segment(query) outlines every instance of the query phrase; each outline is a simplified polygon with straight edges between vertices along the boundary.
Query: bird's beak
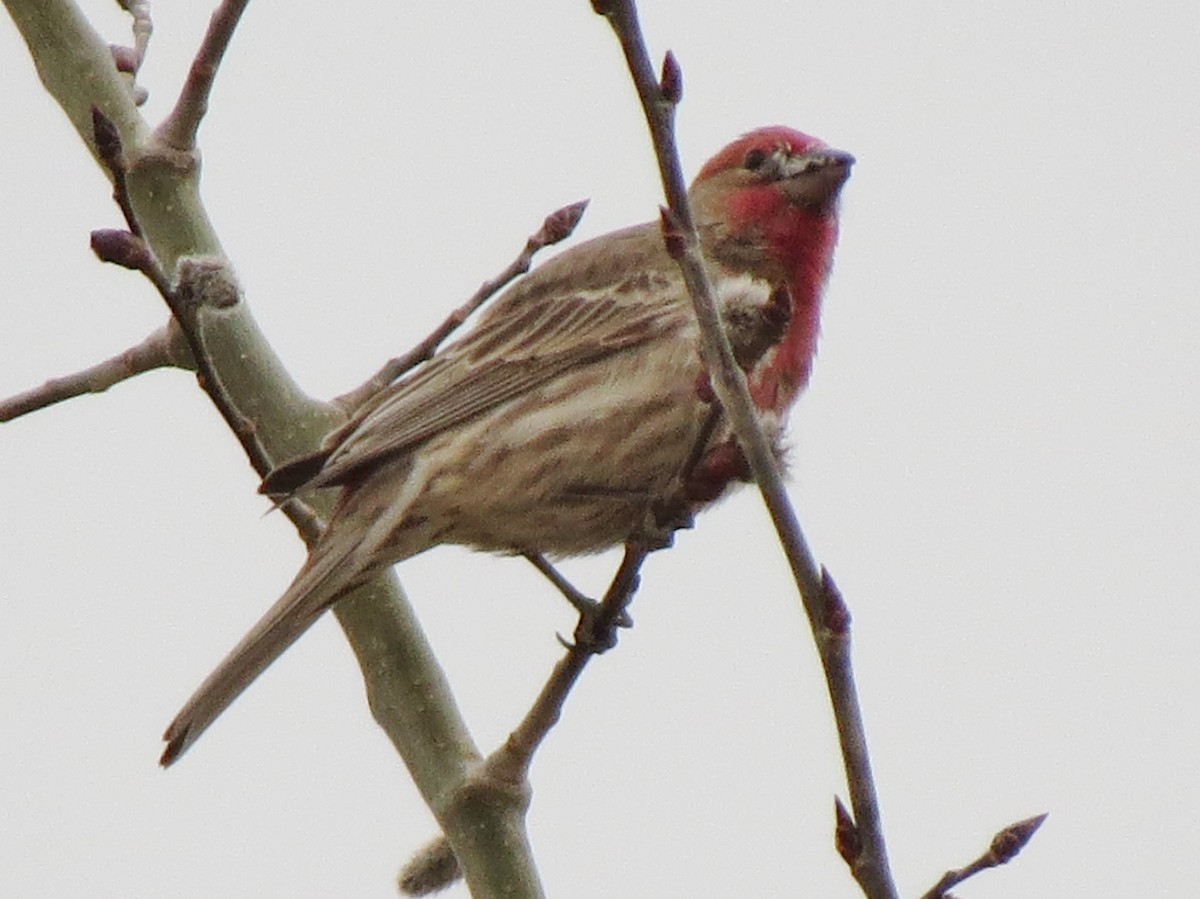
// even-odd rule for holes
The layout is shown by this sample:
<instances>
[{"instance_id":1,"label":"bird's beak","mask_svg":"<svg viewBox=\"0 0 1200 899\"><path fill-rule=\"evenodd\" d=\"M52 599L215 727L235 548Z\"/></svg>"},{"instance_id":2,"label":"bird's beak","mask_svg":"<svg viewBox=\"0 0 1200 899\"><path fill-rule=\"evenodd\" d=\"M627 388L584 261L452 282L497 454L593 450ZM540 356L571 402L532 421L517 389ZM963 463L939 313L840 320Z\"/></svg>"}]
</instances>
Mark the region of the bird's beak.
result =
<instances>
[{"instance_id":1,"label":"bird's beak","mask_svg":"<svg viewBox=\"0 0 1200 899\"><path fill-rule=\"evenodd\" d=\"M850 153L830 148L820 148L785 158L780 163L779 189L788 197L789 202L818 212L824 212L832 209L842 186L848 178L855 159Z\"/></svg>"}]
</instances>

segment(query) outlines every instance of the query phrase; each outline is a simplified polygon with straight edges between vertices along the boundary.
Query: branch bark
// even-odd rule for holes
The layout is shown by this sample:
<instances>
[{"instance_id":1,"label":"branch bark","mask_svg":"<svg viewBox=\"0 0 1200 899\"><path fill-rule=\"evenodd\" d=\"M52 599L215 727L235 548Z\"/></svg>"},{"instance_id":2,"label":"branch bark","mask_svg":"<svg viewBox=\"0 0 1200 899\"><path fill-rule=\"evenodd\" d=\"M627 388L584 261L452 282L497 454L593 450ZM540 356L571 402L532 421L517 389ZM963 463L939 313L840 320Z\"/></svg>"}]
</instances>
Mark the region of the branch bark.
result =
<instances>
[{"instance_id":1,"label":"branch bark","mask_svg":"<svg viewBox=\"0 0 1200 899\"><path fill-rule=\"evenodd\" d=\"M100 393L121 382L151 370L164 367L191 368L192 364L185 346L180 346L180 336L177 329L168 326L157 329L138 344L116 355L77 372L49 379L41 385L0 401L0 422L5 422L69 399L89 393Z\"/></svg>"},{"instance_id":2,"label":"branch bark","mask_svg":"<svg viewBox=\"0 0 1200 899\"><path fill-rule=\"evenodd\" d=\"M894 899L898 895L889 868L859 703L849 659L849 616L827 573L818 568L788 496L768 441L759 425L744 378L722 324L693 223L674 137L674 110L682 95L682 75L677 62L669 52L665 58L660 79L654 75L632 0L593 0L593 8L608 20L621 45L649 127L668 204L665 226L690 293L703 336L703 354L716 392L751 467L797 584L824 669L835 715L861 851L851 868L864 893L872 899Z\"/></svg>"},{"instance_id":3,"label":"branch bark","mask_svg":"<svg viewBox=\"0 0 1200 899\"><path fill-rule=\"evenodd\" d=\"M468 794L462 788L482 759L463 722L442 673L393 575L376 579L339 605L336 614L362 667L372 712L396 747L455 850L475 897L542 895L523 826L524 797ZM71 0L3 0L26 43L43 84L64 111L90 152L101 161L93 135L92 109L99 109L118 131L125 156L129 205L141 236L165 272L174 272L183 257L226 259L199 195L197 155L190 147L172 146L144 121L114 63L110 49ZM308 398L296 385L259 329L245 301L196 318L199 342L239 415L250 423L270 460L283 460L317 448L320 438L343 418L338 407ZM319 496L312 501L319 511L327 514L331 500Z\"/></svg>"}]
</instances>

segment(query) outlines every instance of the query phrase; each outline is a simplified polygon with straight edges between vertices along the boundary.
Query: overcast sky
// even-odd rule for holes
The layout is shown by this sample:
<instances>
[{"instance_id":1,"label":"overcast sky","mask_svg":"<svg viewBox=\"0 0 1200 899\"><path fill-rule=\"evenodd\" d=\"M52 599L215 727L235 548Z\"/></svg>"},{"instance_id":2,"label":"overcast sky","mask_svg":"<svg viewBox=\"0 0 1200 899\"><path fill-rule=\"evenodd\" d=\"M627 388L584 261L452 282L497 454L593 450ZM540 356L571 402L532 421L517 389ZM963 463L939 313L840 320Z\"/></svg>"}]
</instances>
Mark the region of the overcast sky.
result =
<instances>
[{"instance_id":1,"label":"overcast sky","mask_svg":"<svg viewBox=\"0 0 1200 899\"><path fill-rule=\"evenodd\" d=\"M1021 858L960 888L962 897L1185 896L1195 889L1191 860L1200 841L1198 457L1200 177L1200 7L1193 2L812 3L646 0L641 13L654 56L673 48L685 71L678 139L689 174L730 138L755 125L786 122L856 154L814 380L791 420L792 493L816 553L835 575L854 611L855 658L895 873L906 897L981 851L999 826L1045 810L1051 817ZM289 581L303 554L286 520L268 516L241 452L188 374L162 371L0 427L4 512L0 532L0 893L41 897L390 896L395 869L435 828L387 741L370 720L353 660L332 620L320 622L168 773L157 769L158 735L188 693ZM343 392L410 344L506 262L550 209L591 196L580 238L653 217L661 195L647 136L613 36L585 0L515 3L252 4L223 66L202 135L205 204L262 326L299 381L317 397ZM857 896L831 844L833 794L845 794L818 662L765 515L750 490L714 509L647 565L630 632L588 671L534 765L531 838L550 897ZM105 181L38 81L15 28L0 22L0 396L124 350L164 321L162 303L138 276L94 261L88 231L120 223ZM482 747L501 741L543 681L572 622L565 607L524 563L440 548L399 569ZM144 83L152 123L169 110L209 14L203 4L159 0ZM128 42L128 25L114 4L92 0L87 9L109 42ZM567 566L581 585L598 593L616 560L606 556Z\"/></svg>"}]
</instances>

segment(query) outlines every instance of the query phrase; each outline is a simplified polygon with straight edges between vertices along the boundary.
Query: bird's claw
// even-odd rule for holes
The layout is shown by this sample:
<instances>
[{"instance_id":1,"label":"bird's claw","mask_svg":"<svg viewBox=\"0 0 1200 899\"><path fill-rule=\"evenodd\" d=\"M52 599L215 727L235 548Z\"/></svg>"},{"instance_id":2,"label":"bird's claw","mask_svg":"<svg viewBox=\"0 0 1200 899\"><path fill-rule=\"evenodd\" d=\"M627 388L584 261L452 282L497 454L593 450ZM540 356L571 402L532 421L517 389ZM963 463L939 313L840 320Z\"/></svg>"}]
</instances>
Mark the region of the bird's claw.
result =
<instances>
[{"instance_id":1,"label":"bird's claw","mask_svg":"<svg viewBox=\"0 0 1200 899\"><path fill-rule=\"evenodd\" d=\"M573 636L574 646L593 654L599 655L615 647L617 643L617 628L631 626L632 622L625 612L612 621L603 613L603 607L597 603L586 609L580 609L580 617Z\"/></svg>"}]
</instances>

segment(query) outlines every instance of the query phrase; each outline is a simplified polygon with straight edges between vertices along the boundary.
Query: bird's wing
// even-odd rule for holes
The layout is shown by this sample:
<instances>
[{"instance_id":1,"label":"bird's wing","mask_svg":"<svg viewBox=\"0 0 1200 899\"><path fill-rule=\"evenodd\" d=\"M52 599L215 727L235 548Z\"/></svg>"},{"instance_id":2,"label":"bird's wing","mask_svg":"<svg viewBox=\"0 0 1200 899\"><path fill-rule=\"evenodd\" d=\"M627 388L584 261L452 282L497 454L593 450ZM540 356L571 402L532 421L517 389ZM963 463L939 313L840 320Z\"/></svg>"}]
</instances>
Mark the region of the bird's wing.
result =
<instances>
[{"instance_id":1,"label":"bird's wing","mask_svg":"<svg viewBox=\"0 0 1200 899\"><path fill-rule=\"evenodd\" d=\"M656 271L639 270L610 284L565 292L542 289L536 278L505 295L467 336L441 353L412 376L393 385L346 429L308 486L326 486L342 483L362 468L405 451L442 432L485 413L567 372L655 339L689 323L687 300L677 276L668 269Z\"/></svg>"}]
</instances>

